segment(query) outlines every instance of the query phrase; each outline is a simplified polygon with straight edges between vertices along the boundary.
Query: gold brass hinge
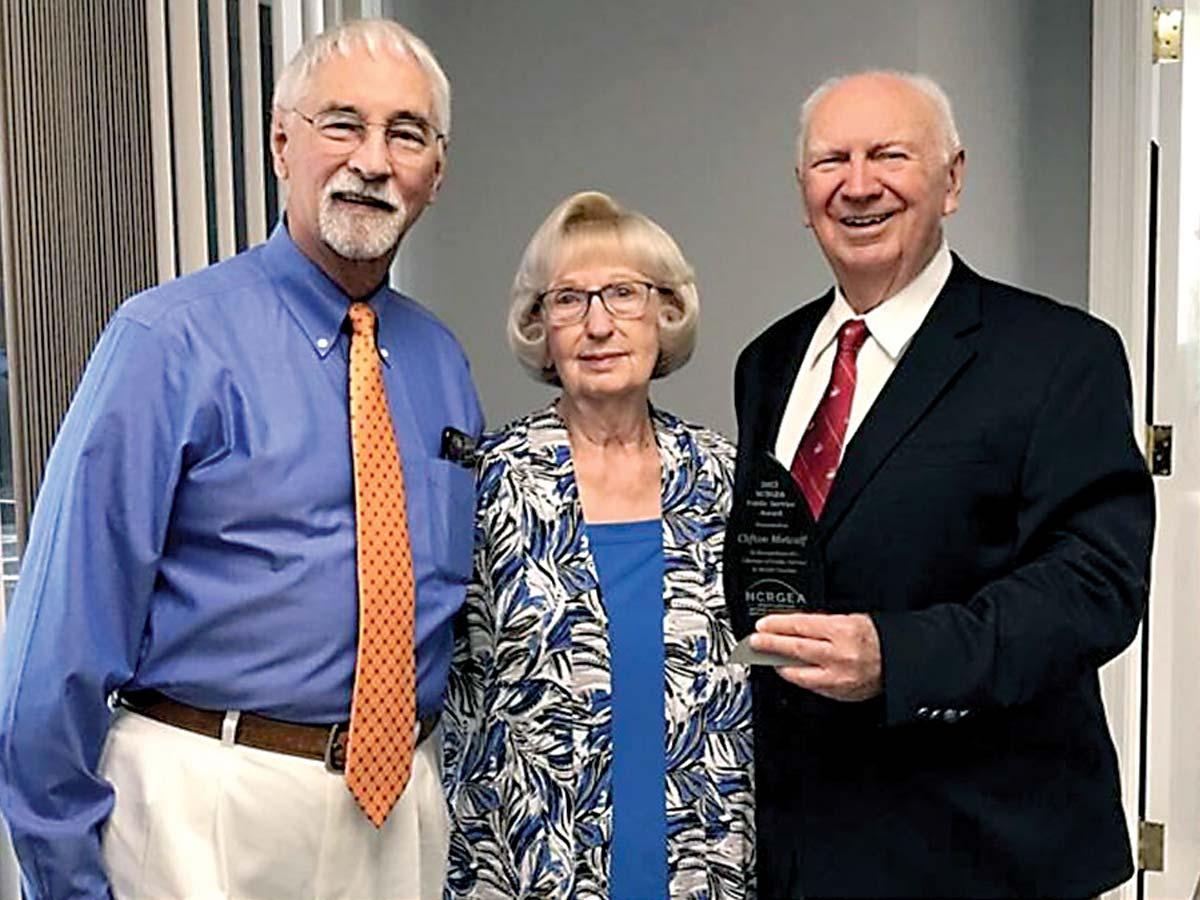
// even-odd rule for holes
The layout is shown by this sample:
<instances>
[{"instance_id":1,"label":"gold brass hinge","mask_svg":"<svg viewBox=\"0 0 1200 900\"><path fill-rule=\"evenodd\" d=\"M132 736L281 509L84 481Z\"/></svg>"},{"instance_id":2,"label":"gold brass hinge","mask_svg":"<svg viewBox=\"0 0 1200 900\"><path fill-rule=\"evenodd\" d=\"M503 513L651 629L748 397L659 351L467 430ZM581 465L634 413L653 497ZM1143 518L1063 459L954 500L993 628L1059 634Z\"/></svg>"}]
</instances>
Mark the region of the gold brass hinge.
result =
<instances>
[{"instance_id":1,"label":"gold brass hinge","mask_svg":"<svg viewBox=\"0 0 1200 900\"><path fill-rule=\"evenodd\" d=\"M1147 426L1145 455L1151 474L1157 476L1169 476L1172 472L1173 442L1173 426L1165 424L1154 424Z\"/></svg>"},{"instance_id":2,"label":"gold brass hinge","mask_svg":"<svg viewBox=\"0 0 1200 900\"><path fill-rule=\"evenodd\" d=\"M1138 841L1138 868L1142 870L1160 872L1164 870L1165 823L1142 820L1139 822Z\"/></svg>"},{"instance_id":3,"label":"gold brass hinge","mask_svg":"<svg viewBox=\"0 0 1200 900\"><path fill-rule=\"evenodd\" d=\"M1180 61L1182 53L1183 10L1179 8L1168 8L1159 6L1154 8L1153 21L1154 25L1152 58L1154 63Z\"/></svg>"}]
</instances>

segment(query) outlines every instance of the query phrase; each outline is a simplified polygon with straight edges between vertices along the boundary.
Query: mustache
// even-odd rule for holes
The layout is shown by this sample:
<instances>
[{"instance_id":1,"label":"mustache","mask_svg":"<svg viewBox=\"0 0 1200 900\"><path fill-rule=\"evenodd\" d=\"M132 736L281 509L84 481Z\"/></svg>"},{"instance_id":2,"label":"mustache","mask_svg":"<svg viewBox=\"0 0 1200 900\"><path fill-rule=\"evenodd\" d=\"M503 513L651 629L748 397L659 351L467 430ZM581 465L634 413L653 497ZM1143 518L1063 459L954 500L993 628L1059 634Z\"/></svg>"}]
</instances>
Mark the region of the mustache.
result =
<instances>
[{"instance_id":1,"label":"mustache","mask_svg":"<svg viewBox=\"0 0 1200 900\"><path fill-rule=\"evenodd\" d=\"M404 208L403 200L391 185L368 182L348 172L342 172L328 183L324 195L324 201L343 200L364 203L387 212L395 212Z\"/></svg>"}]
</instances>

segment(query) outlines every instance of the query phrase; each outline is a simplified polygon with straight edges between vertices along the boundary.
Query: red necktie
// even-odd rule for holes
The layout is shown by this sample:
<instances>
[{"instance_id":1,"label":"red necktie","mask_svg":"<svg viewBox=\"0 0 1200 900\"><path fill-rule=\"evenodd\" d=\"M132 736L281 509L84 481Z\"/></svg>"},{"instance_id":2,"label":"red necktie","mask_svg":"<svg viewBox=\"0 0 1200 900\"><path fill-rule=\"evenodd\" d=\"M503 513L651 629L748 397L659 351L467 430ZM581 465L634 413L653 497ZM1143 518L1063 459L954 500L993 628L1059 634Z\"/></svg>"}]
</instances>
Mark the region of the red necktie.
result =
<instances>
[{"instance_id":1,"label":"red necktie","mask_svg":"<svg viewBox=\"0 0 1200 900\"><path fill-rule=\"evenodd\" d=\"M839 330L837 352L829 384L803 436L792 463L790 471L807 500L815 520L820 517L840 462L855 389L857 356L868 334L865 321L853 318L844 323Z\"/></svg>"},{"instance_id":2,"label":"red necktie","mask_svg":"<svg viewBox=\"0 0 1200 900\"><path fill-rule=\"evenodd\" d=\"M377 828L381 827L409 779L416 734L414 639L415 585L406 513L404 480L374 336L375 315L367 303L352 303L349 314L353 330L350 354L350 417L354 472L359 606L358 647L345 775L346 782L359 805Z\"/></svg>"}]
</instances>

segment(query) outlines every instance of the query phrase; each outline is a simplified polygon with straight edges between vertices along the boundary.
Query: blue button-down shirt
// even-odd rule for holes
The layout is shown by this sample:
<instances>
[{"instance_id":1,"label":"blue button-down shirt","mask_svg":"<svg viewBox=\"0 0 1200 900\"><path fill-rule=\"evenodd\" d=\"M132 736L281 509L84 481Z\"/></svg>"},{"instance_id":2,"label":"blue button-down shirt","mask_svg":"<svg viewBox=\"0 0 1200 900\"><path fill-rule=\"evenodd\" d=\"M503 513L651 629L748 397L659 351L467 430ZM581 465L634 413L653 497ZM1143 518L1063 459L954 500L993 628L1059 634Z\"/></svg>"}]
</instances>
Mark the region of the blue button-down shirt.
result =
<instances>
[{"instance_id":1,"label":"blue button-down shirt","mask_svg":"<svg viewBox=\"0 0 1200 900\"><path fill-rule=\"evenodd\" d=\"M112 789L95 772L111 714L104 700L114 690L152 688L198 708L250 710L292 722L325 723L348 719L356 650L357 609L352 466L349 441L347 296L296 248L281 225L267 243L219 265L132 298L121 307L98 342L49 459L5 636L0 684L0 798L32 897L104 897L109 892L100 862L99 831L113 804ZM377 316L379 354L403 465L417 593L416 627L419 713L440 711L452 643L450 620L462 601L471 566L473 479L466 467L439 457L444 427L477 434L483 422L464 354L449 330L413 301L383 286L368 299Z\"/></svg>"}]
</instances>

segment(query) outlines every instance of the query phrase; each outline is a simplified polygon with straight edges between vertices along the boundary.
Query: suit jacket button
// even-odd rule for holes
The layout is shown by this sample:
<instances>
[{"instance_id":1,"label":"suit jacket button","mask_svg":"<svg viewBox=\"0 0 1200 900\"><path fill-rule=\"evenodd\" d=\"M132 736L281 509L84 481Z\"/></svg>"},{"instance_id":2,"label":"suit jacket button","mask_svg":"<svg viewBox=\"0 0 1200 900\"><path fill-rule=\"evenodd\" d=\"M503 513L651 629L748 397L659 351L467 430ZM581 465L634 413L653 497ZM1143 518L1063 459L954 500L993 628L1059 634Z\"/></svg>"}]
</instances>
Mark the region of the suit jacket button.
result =
<instances>
[{"instance_id":1,"label":"suit jacket button","mask_svg":"<svg viewBox=\"0 0 1200 900\"><path fill-rule=\"evenodd\" d=\"M952 724L960 719L960 711L955 709L950 709L943 711L942 720L947 723Z\"/></svg>"},{"instance_id":2,"label":"suit jacket button","mask_svg":"<svg viewBox=\"0 0 1200 900\"><path fill-rule=\"evenodd\" d=\"M921 707L917 709L915 715L919 718L925 719L930 717L930 709L926 707Z\"/></svg>"}]
</instances>

